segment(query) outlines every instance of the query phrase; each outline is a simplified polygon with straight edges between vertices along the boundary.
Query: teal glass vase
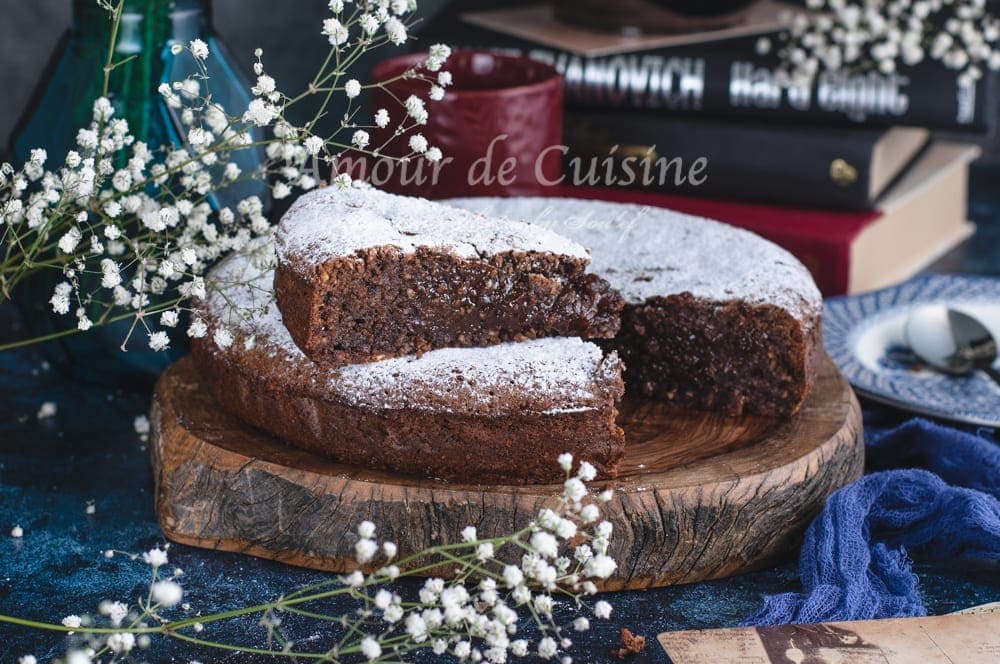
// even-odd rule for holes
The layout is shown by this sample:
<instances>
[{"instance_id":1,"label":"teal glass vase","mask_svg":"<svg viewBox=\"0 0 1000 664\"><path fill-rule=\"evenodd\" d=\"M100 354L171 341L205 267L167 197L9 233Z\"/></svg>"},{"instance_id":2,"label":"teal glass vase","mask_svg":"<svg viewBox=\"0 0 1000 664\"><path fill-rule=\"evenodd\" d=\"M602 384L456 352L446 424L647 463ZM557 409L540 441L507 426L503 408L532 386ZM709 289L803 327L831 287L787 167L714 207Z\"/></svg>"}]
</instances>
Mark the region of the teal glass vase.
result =
<instances>
[{"instance_id":1,"label":"teal glass vase","mask_svg":"<svg viewBox=\"0 0 1000 664\"><path fill-rule=\"evenodd\" d=\"M178 81L198 71L190 53L172 54L171 45L199 38L208 43L212 55L206 61L212 98L233 114L244 110L250 100L249 85L232 63L233 58L211 28L210 0L126 0L116 44L115 62L130 59L111 73L108 94L117 116L126 118L134 136L152 147L181 144L182 130L176 112L165 104L157 90L161 83ZM103 94L103 75L112 24L107 13L93 0L73 0L73 25L61 41L11 139L10 152L13 163L24 164L33 148L46 148L52 162L59 163L69 150L74 149L77 130L90 124L94 100ZM156 352L149 349L144 328L138 331L122 351L132 320L124 320L53 340L41 345L48 360L68 374L85 381L118 386L148 386L165 367L187 350L182 325L173 333L171 350ZM55 270L40 272L19 284L13 294L31 337L49 336L75 327L76 317L55 315L47 303L56 284L63 280L60 272ZM264 182L248 180L222 191L210 199L214 206L229 206L252 194L267 200ZM246 174L261 167L260 153L246 149L232 157Z\"/></svg>"}]
</instances>

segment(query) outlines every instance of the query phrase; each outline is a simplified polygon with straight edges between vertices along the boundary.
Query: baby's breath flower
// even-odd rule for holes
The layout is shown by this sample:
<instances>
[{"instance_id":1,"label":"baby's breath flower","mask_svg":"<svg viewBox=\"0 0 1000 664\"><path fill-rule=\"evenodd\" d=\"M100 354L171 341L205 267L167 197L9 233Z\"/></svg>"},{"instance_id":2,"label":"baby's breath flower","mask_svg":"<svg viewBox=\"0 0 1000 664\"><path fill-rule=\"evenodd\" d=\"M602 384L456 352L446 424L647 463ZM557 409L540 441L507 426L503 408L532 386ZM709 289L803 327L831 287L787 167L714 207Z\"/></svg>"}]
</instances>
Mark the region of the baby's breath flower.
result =
<instances>
[{"instance_id":1,"label":"baby's breath flower","mask_svg":"<svg viewBox=\"0 0 1000 664\"><path fill-rule=\"evenodd\" d=\"M217 328L213 334L213 341L221 348L227 348L231 346L234 340L232 332L226 328Z\"/></svg>"},{"instance_id":2,"label":"baby's breath flower","mask_svg":"<svg viewBox=\"0 0 1000 664\"><path fill-rule=\"evenodd\" d=\"M144 562L154 568L158 568L164 566L168 563L168 556L166 551L156 547L142 554L142 558Z\"/></svg>"},{"instance_id":3,"label":"baby's breath flower","mask_svg":"<svg viewBox=\"0 0 1000 664\"><path fill-rule=\"evenodd\" d=\"M423 617L415 613L412 613L407 616L405 623L405 630L416 643L420 643L426 640L427 636L427 625Z\"/></svg>"},{"instance_id":4,"label":"baby's breath flower","mask_svg":"<svg viewBox=\"0 0 1000 664\"><path fill-rule=\"evenodd\" d=\"M593 612L596 617L602 619L606 619L610 618L612 608L610 604L603 600L596 602L593 608Z\"/></svg>"},{"instance_id":5,"label":"baby's breath flower","mask_svg":"<svg viewBox=\"0 0 1000 664\"><path fill-rule=\"evenodd\" d=\"M425 153L429 147L427 139L423 135L418 133L411 136L409 140L409 146L412 151L419 153Z\"/></svg>"},{"instance_id":6,"label":"baby's breath flower","mask_svg":"<svg viewBox=\"0 0 1000 664\"><path fill-rule=\"evenodd\" d=\"M366 13L361 16L359 20L359 24L364 32L368 35L374 34L379 28L380 24L377 18L373 14Z\"/></svg>"},{"instance_id":7,"label":"baby's breath flower","mask_svg":"<svg viewBox=\"0 0 1000 664\"><path fill-rule=\"evenodd\" d=\"M370 137L367 131L358 129L355 132L352 137L352 144L359 149L363 149L369 145Z\"/></svg>"},{"instance_id":8,"label":"baby's breath flower","mask_svg":"<svg viewBox=\"0 0 1000 664\"><path fill-rule=\"evenodd\" d=\"M397 604L393 604L383 611L383 617L386 622L392 624L397 622L402 619L404 612L403 608Z\"/></svg>"},{"instance_id":9,"label":"baby's breath flower","mask_svg":"<svg viewBox=\"0 0 1000 664\"><path fill-rule=\"evenodd\" d=\"M523 582L524 578L523 572L517 566L511 565L506 565L503 570L502 577L508 588L514 588Z\"/></svg>"},{"instance_id":10,"label":"baby's breath flower","mask_svg":"<svg viewBox=\"0 0 1000 664\"><path fill-rule=\"evenodd\" d=\"M356 569L354 572L342 578L344 585L351 587L360 587L364 582L364 576L362 572Z\"/></svg>"},{"instance_id":11,"label":"baby's breath flower","mask_svg":"<svg viewBox=\"0 0 1000 664\"><path fill-rule=\"evenodd\" d=\"M404 107L408 115L412 118L419 124L426 124L427 120L429 116L424 104L423 100L415 95L411 95L404 101Z\"/></svg>"},{"instance_id":12,"label":"baby's breath flower","mask_svg":"<svg viewBox=\"0 0 1000 664\"><path fill-rule=\"evenodd\" d=\"M340 21L334 18L330 18L323 21L322 34L327 35L330 45L338 46L346 42L349 36L348 29L342 25Z\"/></svg>"},{"instance_id":13,"label":"baby's breath flower","mask_svg":"<svg viewBox=\"0 0 1000 664\"><path fill-rule=\"evenodd\" d=\"M23 528L19 525L15 525L10 532L10 536L14 538L22 538L24 534Z\"/></svg>"},{"instance_id":14,"label":"baby's breath flower","mask_svg":"<svg viewBox=\"0 0 1000 664\"><path fill-rule=\"evenodd\" d=\"M384 611L393 603L393 594L384 588L377 591L373 599L373 605L378 609Z\"/></svg>"},{"instance_id":15,"label":"baby's breath flower","mask_svg":"<svg viewBox=\"0 0 1000 664\"><path fill-rule=\"evenodd\" d=\"M427 160L431 162L438 162L442 159L443 155L440 149L437 146L428 148L424 155Z\"/></svg>"},{"instance_id":16,"label":"baby's breath flower","mask_svg":"<svg viewBox=\"0 0 1000 664\"><path fill-rule=\"evenodd\" d=\"M64 617L61 621L62 625L68 628L74 629L79 628L82 624L82 619L77 615L69 615Z\"/></svg>"},{"instance_id":17,"label":"baby's breath flower","mask_svg":"<svg viewBox=\"0 0 1000 664\"><path fill-rule=\"evenodd\" d=\"M190 323L187 332L188 336L192 338L202 338L206 336L208 329L207 325L204 320L197 318Z\"/></svg>"},{"instance_id":18,"label":"baby's breath flower","mask_svg":"<svg viewBox=\"0 0 1000 664\"><path fill-rule=\"evenodd\" d=\"M406 42L407 38L407 32L406 27L398 18L391 17L385 21L384 28L387 36L390 42L396 45L400 45Z\"/></svg>"},{"instance_id":19,"label":"baby's breath flower","mask_svg":"<svg viewBox=\"0 0 1000 664\"><path fill-rule=\"evenodd\" d=\"M22 656L18 660L18 664L37 664L37 659L31 654Z\"/></svg>"},{"instance_id":20,"label":"baby's breath flower","mask_svg":"<svg viewBox=\"0 0 1000 664\"><path fill-rule=\"evenodd\" d=\"M378 551L379 548L377 544L371 540L367 539L360 539L355 545L355 555L359 564L364 564L370 561Z\"/></svg>"},{"instance_id":21,"label":"baby's breath flower","mask_svg":"<svg viewBox=\"0 0 1000 664\"><path fill-rule=\"evenodd\" d=\"M373 638L369 636L365 636L361 641L360 646L361 652L370 662L380 657L382 653L382 649L378 642Z\"/></svg>"},{"instance_id":22,"label":"baby's breath flower","mask_svg":"<svg viewBox=\"0 0 1000 664\"><path fill-rule=\"evenodd\" d=\"M564 496L568 499L574 502L580 501L587 493L586 487L580 479L576 477L571 477L564 482Z\"/></svg>"},{"instance_id":23,"label":"baby's breath flower","mask_svg":"<svg viewBox=\"0 0 1000 664\"><path fill-rule=\"evenodd\" d=\"M194 39L189 43L191 52L195 57L203 60L207 58L209 54L209 49L206 43L200 39Z\"/></svg>"},{"instance_id":24,"label":"baby's breath flower","mask_svg":"<svg viewBox=\"0 0 1000 664\"><path fill-rule=\"evenodd\" d=\"M541 531L533 534L530 541L532 548L545 558L555 558L558 554L558 542L554 536L547 532Z\"/></svg>"},{"instance_id":25,"label":"baby's breath flower","mask_svg":"<svg viewBox=\"0 0 1000 664\"><path fill-rule=\"evenodd\" d=\"M181 602L183 591L180 585L173 581L166 580L155 582L151 587L152 598L159 605L170 608Z\"/></svg>"},{"instance_id":26,"label":"baby's breath flower","mask_svg":"<svg viewBox=\"0 0 1000 664\"><path fill-rule=\"evenodd\" d=\"M558 653L558 645L554 639L550 637L545 637L539 641L537 652L539 657L543 659L550 659Z\"/></svg>"},{"instance_id":27,"label":"baby's breath flower","mask_svg":"<svg viewBox=\"0 0 1000 664\"><path fill-rule=\"evenodd\" d=\"M603 579L607 578L617 569L617 565L613 559L606 555L596 555L585 563L584 569L585 573L592 577Z\"/></svg>"},{"instance_id":28,"label":"baby's breath flower","mask_svg":"<svg viewBox=\"0 0 1000 664\"><path fill-rule=\"evenodd\" d=\"M128 613L128 608L126 604L118 601L102 601L98 607L101 614L108 617L113 627L119 627Z\"/></svg>"},{"instance_id":29,"label":"baby's breath flower","mask_svg":"<svg viewBox=\"0 0 1000 664\"><path fill-rule=\"evenodd\" d=\"M78 650L74 649L67 653L66 660L66 664L92 664L92 659L89 651Z\"/></svg>"},{"instance_id":30,"label":"baby's breath flower","mask_svg":"<svg viewBox=\"0 0 1000 664\"><path fill-rule=\"evenodd\" d=\"M249 104L247 110L244 114L243 119L259 127L266 126L272 122L275 116L275 111L268 103L261 99L257 98L252 100Z\"/></svg>"},{"instance_id":31,"label":"baby's breath flower","mask_svg":"<svg viewBox=\"0 0 1000 664\"><path fill-rule=\"evenodd\" d=\"M262 74L258 77L257 84L252 89L253 93L259 96L267 96L274 92L276 88L276 83L274 78L266 74Z\"/></svg>"},{"instance_id":32,"label":"baby's breath flower","mask_svg":"<svg viewBox=\"0 0 1000 664\"><path fill-rule=\"evenodd\" d=\"M359 81L355 79L351 79L344 85L344 91L346 95L350 100L360 95L361 90L361 85Z\"/></svg>"},{"instance_id":33,"label":"baby's breath flower","mask_svg":"<svg viewBox=\"0 0 1000 664\"><path fill-rule=\"evenodd\" d=\"M376 125L380 128L384 128L389 124L390 118L388 112L385 108L379 108L374 117L374 121Z\"/></svg>"},{"instance_id":34,"label":"baby's breath flower","mask_svg":"<svg viewBox=\"0 0 1000 664\"><path fill-rule=\"evenodd\" d=\"M325 143L323 139L317 136L310 136L303 142L303 146L308 154L314 156L319 153L322 149Z\"/></svg>"},{"instance_id":35,"label":"baby's breath flower","mask_svg":"<svg viewBox=\"0 0 1000 664\"><path fill-rule=\"evenodd\" d=\"M425 66L429 71L438 71L451 55L451 49L447 45L438 43L431 46L429 50L429 54Z\"/></svg>"},{"instance_id":36,"label":"baby's breath flower","mask_svg":"<svg viewBox=\"0 0 1000 664\"><path fill-rule=\"evenodd\" d=\"M162 351L167 349L171 343L167 332L161 330L150 333L148 343L151 350L156 351Z\"/></svg>"},{"instance_id":37,"label":"baby's breath flower","mask_svg":"<svg viewBox=\"0 0 1000 664\"><path fill-rule=\"evenodd\" d=\"M578 471L578 477L584 481L592 481L596 476L596 470L593 465L586 461L581 461Z\"/></svg>"},{"instance_id":38,"label":"baby's breath flower","mask_svg":"<svg viewBox=\"0 0 1000 664\"><path fill-rule=\"evenodd\" d=\"M133 634L129 633L116 633L108 636L106 643L109 649L116 654L122 654L130 652L135 647L135 638Z\"/></svg>"},{"instance_id":39,"label":"baby's breath flower","mask_svg":"<svg viewBox=\"0 0 1000 664\"><path fill-rule=\"evenodd\" d=\"M279 181L272 187L272 194L275 199L280 200L288 197L292 192L291 188L289 187L287 183Z\"/></svg>"}]
</instances>

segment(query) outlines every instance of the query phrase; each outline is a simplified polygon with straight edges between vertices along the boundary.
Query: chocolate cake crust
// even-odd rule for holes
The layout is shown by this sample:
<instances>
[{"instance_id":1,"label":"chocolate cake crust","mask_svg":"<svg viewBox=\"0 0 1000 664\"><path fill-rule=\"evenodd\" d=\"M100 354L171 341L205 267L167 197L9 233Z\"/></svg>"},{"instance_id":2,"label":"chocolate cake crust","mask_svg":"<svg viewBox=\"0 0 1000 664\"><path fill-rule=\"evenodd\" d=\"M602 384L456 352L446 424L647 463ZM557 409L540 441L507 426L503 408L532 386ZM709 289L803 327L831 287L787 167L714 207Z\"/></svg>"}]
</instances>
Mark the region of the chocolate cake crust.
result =
<instances>
[{"instance_id":1,"label":"chocolate cake crust","mask_svg":"<svg viewBox=\"0 0 1000 664\"><path fill-rule=\"evenodd\" d=\"M739 415L746 412L785 417L798 411L815 381L822 352L822 298L808 270L788 252L750 232L710 220L658 208L589 200L532 198L471 198L453 200L448 203L492 215L508 215L543 225L576 240L592 251L591 271L605 278L626 300L619 334L607 346L618 350L627 367L625 377L629 393L665 399L683 406Z\"/></svg>"},{"instance_id":2,"label":"chocolate cake crust","mask_svg":"<svg viewBox=\"0 0 1000 664\"><path fill-rule=\"evenodd\" d=\"M317 361L338 365L374 361L448 347L477 347L551 336L610 338L618 331L623 300L602 278L585 272L590 259L583 248L543 228L466 213L425 200L391 195L369 188L354 188L344 191L331 188L304 195L284 216L277 232L278 263L274 282L279 306L291 336L307 356Z\"/></svg>"},{"instance_id":3,"label":"chocolate cake crust","mask_svg":"<svg viewBox=\"0 0 1000 664\"><path fill-rule=\"evenodd\" d=\"M197 309L212 329L232 332L232 344L221 345L211 334L194 342L192 352L220 404L235 415L289 443L345 462L428 478L496 484L541 483L560 480L557 458L564 451L593 464L601 477L612 478L624 451L624 433L615 425L615 403L624 392L619 358L577 338L548 338L481 348L447 349L365 364L331 367L311 362L293 342L273 301L268 300L273 272L267 266L274 256L263 246L255 260L239 255L226 260L208 276L216 284L231 284L222 295L212 294Z\"/></svg>"}]
</instances>

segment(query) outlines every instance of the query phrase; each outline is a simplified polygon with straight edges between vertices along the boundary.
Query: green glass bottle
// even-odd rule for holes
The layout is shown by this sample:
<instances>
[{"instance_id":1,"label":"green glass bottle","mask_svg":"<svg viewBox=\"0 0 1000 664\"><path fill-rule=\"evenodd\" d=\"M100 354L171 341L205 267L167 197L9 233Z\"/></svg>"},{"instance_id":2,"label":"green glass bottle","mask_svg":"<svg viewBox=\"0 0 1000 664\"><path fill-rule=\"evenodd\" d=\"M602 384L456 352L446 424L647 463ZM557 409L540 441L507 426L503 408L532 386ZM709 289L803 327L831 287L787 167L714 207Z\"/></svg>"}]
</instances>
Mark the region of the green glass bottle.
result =
<instances>
[{"instance_id":1,"label":"green glass bottle","mask_svg":"<svg viewBox=\"0 0 1000 664\"><path fill-rule=\"evenodd\" d=\"M213 99L234 114L246 108L250 100L249 86L232 63L232 57L211 28L209 0L125 0L114 61L130 59L112 72L107 93L119 116L127 119L134 137L152 146L181 144L182 133L176 113L167 107L157 90L161 83L181 80L198 70L189 53L171 54L171 45L199 38L208 43L212 55L206 60ZM74 147L77 130L90 124L93 101L103 93L103 74L112 25L108 13L93 0L73 0L73 25L59 45L11 139L10 152L14 164L24 164L32 148L46 148L51 160L59 160ZM63 370L86 381L107 384L149 384L167 364L185 351L182 334L172 334L173 346L169 352L149 351L145 332L134 336L123 354L120 347L132 322L125 320L44 344L46 355ZM54 316L46 302L62 276L54 269L22 282L13 294L32 336L45 335L75 326L75 316ZM253 193L266 200L266 187L260 181L247 181L225 190L212 199L213 204L228 206ZM260 154L247 149L235 157L243 172L250 173L260 168Z\"/></svg>"}]
</instances>

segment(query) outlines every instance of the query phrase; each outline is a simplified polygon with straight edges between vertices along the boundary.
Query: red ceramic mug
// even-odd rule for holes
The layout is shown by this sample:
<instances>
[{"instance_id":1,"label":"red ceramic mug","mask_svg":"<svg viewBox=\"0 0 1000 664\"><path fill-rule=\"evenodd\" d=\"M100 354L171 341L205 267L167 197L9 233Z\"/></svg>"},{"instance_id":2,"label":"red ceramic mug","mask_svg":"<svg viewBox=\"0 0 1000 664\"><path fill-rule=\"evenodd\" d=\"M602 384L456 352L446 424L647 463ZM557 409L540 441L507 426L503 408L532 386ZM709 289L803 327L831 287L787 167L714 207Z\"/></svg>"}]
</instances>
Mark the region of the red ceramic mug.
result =
<instances>
[{"instance_id":1,"label":"red ceramic mug","mask_svg":"<svg viewBox=\"0 0 1000 664\"><path fill-rule=\"evenodd\" d=\"M557 71L549 65L527 58L471 50L453 52L442 70L450 72L453 83L446 88L443 99L428 101L429 84L424 80L404 78L371 90L371 112L384 107L393 115L401 113L400 102L413 94L425 100L429 117L428 122L393 139L393 123L383 131L372 131L373 146L391 139L381 154L397 157L409 153L409 136L419 133L444 153L440 162L431 165L422 157L412 157L407 164L389 163L388 158L369 161L368 180L375 186L391 192L435 198L466 196L504 196L542 194L555 184L562 172L562 154L558 148L562 140L563 114L563 80ZM428 54L412 54L384 60L373 69L373 81L387 81L425 62ZM414 162L425 161L419 170ZM423 71L431 79L437 74Z\"/></svg>"}]
</instances>

